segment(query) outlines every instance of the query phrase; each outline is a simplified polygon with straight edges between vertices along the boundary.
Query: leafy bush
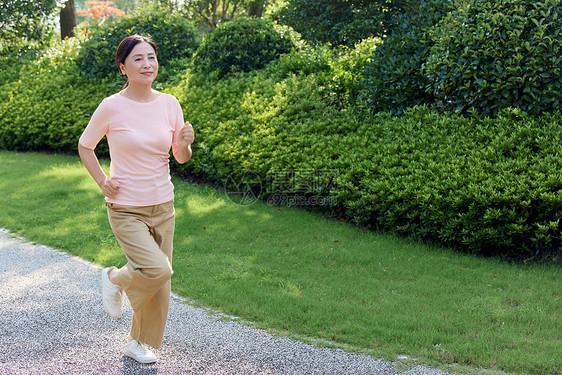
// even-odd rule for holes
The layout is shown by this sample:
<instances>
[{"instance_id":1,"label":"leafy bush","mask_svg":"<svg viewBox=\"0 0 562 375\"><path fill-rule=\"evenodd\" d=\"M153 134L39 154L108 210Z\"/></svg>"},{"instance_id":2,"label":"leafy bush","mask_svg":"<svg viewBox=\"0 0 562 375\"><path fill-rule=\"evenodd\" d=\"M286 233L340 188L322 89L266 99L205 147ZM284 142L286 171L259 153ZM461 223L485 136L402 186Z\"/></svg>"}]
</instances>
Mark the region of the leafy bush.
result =
<instances>
[{"instance_id":1,"label":"leafy bush","mask_svg":"<svg viewBox=\"0 0 562 375\"><path fill-rule=\"evenodd\" d=\"M393 117L389 112L361 117L351 111L342 111L326 103L313 75L277 74L273 64L261 71L233 76L218 81L212 80L199 86L190 86L189 79L172 91L180 100L187 118L195 125L198 140L194 146L194 157L189 164L173 167L181 172L205 175L224 185L231 176L241 176L248 170L258 175L261 186L254 185L255 192L262 192L262 198L271 200L280 193L308 198L316 196L335 197L330 206L318 206L360 225L401 234L483 255L499 255L517 259L547 255L560 258L560 218L562 203L562 182L559 172L562 168L562 131L559 126L562 116L559 112L534 119L517 110L505 111L496 119L468 118L452 114L440 114L423 106L408 110L402 117ZM322 184L311 186L309 176L318 171L327 173ZM312 202L305 199L303 205Z\"/></svg>"},{"instance_id":2,"label":"leafy bush","mask_svg":"<svg viewBox=\"0 0 562 375\"><path fill-rule=\"evenodd\" d=\"M344 45L350 47L364 39L383 34L388 25L386 21L391 18L391 14L401 8L401 1L373 0L368 1L360 0L288 0L281 8L276 11L274 16L280 23L290 26L302 34L304 39L313 43L328 43L335 46Z\"/></svg>"},{"instance_id":3,"label":"leafy bush","mask_svg":"<svg viewBox=\"0 0 562 375\"><path fill-rule=\"evenodd\" d=\"M17 85L17 80L19 79L21 71L29 64L36 60L41 51L39 51L31 45L29 45L5 48L0 55L0 103L1 103L9 99L9 94L14 86Z\"/></svg>"},{"instance_id":4,"label":"leafy bush","mask_svg":"<svg viewBox=\"0 0 562 375\"><path fill-rule=\"evenodd\" d=\"M392 31L377 48L372 55L370 64L366 67L361 85L364 89L361 95L361 100L374 111L390 111L395 114L400 115L406 109L414 106L433 102L433 96L425 91L429 80L422 74L422 67L428 57L431 44L427 31L445 15L451 3L449 0L421 0L418 7L407 12L396 15L393 19Z\"/></svg>"},{"instance_id":5,"label":"leafy bush","mask_svg":"<svg viewBox=\"0 0 562 375\"><path fill-rule=\"evenodd\" d=\"M516 110L503 112L494 120L439 114L424 107L408 110L404 116L395 119L386 113L379 114L366 126L342 140L342 147L350 149L338 161L338 169L344 172L339 181L338 197L344 202L348 215L360 224L383 230L389 230L441 244L449 245L482 255L500 255L512 258L521 258L547 254L561 257L559 220L562 206L562 181L560 177L562 149L560 122L562 116L559 112L545 115L536 121Z\"/></svg>"},{"instance_id":6,"label":"leafy bush","mask_svg":"<svg viewBox=\"0 0 562 375\"><path fill-rule=\"evenodd\" d=\"M379 40L372 37L361 42L352 48L343 48L333 49L325 45L310 45L302 42L289 53L281 56L278 60L274 61L269 69L274 71L280 77L287 77L294 74L315 77L313 85L318 86L327 103L343 109L355 103L363 88L361 81L366 66L369 62L373 51Z\"/></svg>"},{"instance_id":7,"label":"leafy bush","mask_svg":"<svg viewBox=\"0 0 562 375\"><path fill-rule=\"evenodd\" d=\"M195 55L193 61L195 68L200 72L204 74L215 72L219 77L229 73L240 72L247 72L263 68L267 64L281 55L290 51L294 44L289 35L279 33L271 21L254 18L242 18L225 23L211 33L206 35Z\"/></svg>"},{"instance_id":8,"label":"leafy bush","mask_svg":"<svg viewBox=\"0 0 562 375\"><path fill-rule=\"evenodd\" d=\"M322 74L330 71L332 62L334 58L334 53L332 49L327 46L315 46L299 41L297 48L292 49L289 53L282 55L270 64L275 65L275 71L280 77L284 77L295 74L301 74L305 75L314 74Z\"/></svg>"},{"instance_id":9,"label":"leafy bush","mask_svg":"<svg viewBox=\"0 0 562 375\"><path fill-rule=\"evenodd\" d=\"M530 2L523 0L467 0L459 3L458 8L442 20L432 33L435 44L431 49L425 69L425 75L431 82L430 91L438 97L441 106L448 107L460 112L466 112L473 108L483 115L496 115L502 108L517 107L531 114L537 114L558 109L561 103L562 93L562 12L559 0L543 0Z\"/></svg>"},{"instance_id":10,"label":"leafy bush","mask_svg":"<svg viewBox=\"0 0 562 375\"><path fill-rule=\"evenodd\" d=\"M370 38L358 43L352 48L341 48L334 52L334 56L329 60L330 68L327 74L320 74L316 73L318 84L329 103L340 108L344 108L356 105L357 101L365 90L363 79L366 68L371 62L373 53L381 41L377 38Z\"/></svg>"},{"instance_id":11,"label":"leafy bush","mask_svg":"<svg viewBox=\"0 0 562 375\"><path fill-rule=\"evenodd\" d=\"M8 99L0 103L0 148L12 150L33 151L44 150L60 152L75 152L79 136L88 123L90 117L103 98L115 90L109 80L87 80L79 75L75 62L79 41L67 40L57 47L50 48L36 61L25 66L21 71L21 75L7 95ZM102 143L97 150L100 154L108 154L107 144Z\"/></svg>"},{"instance_id":12,"label":"leafy bush","mask_svg":"<svg viewBox=\"0 0 562 375\"><path fill-rule=\"evenodd\" d=\"M93 27L88 37L82 44L78 59L79 70L87 77L92 78L117 77L119 72L115 63L115 52L121 40L132 34L139 34L150 35L154 40L158 48L158 56L159 64L165 67L177 60L184 60L190 57L196 49L198 45L195 28L191 22L180 16L158 10L144 11L124 16L113 22L106 23L100 26ZM167 74L159 75L159 81L165 81Z\"/></svg>"},{"instance_id":13,"label":"leafy bush","mask_svg":"<svg viewBox=\"0 0 562 375\"><path fill-rule=\"evenodd\" d=\"M187 119L195 125L198 141L193 145L194 157L191 162L175 168L184 173L193 173L205 176L221 184L228 180L228 176L248 170L258 173L263 183L264 193L272 194L277 192L269 186L275 184L270 172L279 168L308 169L321 166L325 157L335 145L330 144L330 137L341 132L351 131L351 125L359 122L348 112L343 112L327 104L317 87L315 75L300 75L280 73L273 64L262 70L249 73L242 73L216 81L211 79L204 83L193 87L191 77L170 91L181 101ZM296 186L302 182L293 181ZM305 195L311 192L300 191Z\"/></svg>"}]
</instances>

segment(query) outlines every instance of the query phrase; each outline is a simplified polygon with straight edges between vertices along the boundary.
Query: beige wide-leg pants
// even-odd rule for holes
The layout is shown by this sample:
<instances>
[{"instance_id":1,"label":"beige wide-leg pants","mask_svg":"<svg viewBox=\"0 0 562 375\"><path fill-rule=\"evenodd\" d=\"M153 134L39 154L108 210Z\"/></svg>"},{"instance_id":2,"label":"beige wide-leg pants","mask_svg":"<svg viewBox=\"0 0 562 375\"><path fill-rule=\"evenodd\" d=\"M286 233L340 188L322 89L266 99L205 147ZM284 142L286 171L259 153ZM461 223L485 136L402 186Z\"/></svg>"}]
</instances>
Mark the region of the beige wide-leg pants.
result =
<instances>
[{"instance_id":1,"label":"beige wide-leg pants","mask_svg":"<svg viewBox=\"0 0 562 375\"><path fill-rule=\"evenodd\" d=\"M130 334L133 339L151 346L157 349L161 348L164 331L168 313L171 287L173 239L175 224L174 203L171 201L160 205L141 207L127 206L108 203L108 217L113 232L124 252L128 262L125 266L118 270L118 276L121 282L133 309L132 325Z\"/></svg>"}]
</instances>

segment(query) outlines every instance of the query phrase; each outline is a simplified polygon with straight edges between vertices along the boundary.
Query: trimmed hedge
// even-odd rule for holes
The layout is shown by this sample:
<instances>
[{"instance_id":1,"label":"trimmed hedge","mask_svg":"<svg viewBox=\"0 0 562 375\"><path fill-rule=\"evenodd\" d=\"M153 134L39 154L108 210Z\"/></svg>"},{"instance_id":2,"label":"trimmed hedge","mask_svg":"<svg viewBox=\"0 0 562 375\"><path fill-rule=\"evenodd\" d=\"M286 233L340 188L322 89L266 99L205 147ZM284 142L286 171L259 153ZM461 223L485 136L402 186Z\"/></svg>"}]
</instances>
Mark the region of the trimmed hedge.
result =
<instances>
[{"instance_id":1,"label":"trimmed hedge","mask_svg":"<svg viewBox=\"0 0 562 375\"><path fill-rule=\"evenodd\" d=\"M67 40L58 47L49 49L35 62L29 64L21 70L20 77L12 84L7 100L0 103L0 147L8 150L35 151L76 152L78 138L87 125L91 115L104 97L116 91L117 86L111 80L87 80L79 75L75 61L79 45L77 40ZM108 154L107 143L101 143L97 151L101 154Z\"/></svg>"},{"instance_id":2,"label":"trimmed hedge","mask_svg":"<svg viewBox=\"0 0 562 375\"><path fill-rule=\"evenodd\" d=\"M560 260L560 219L562 203L562 131L559 126L562 116L558 111L535 119L515 110L504 111L495 119L468 118L452 114L441 114L426 107L418 107L397 118L385 113L363 117L327 105L318 89L314 74L280 76L274 71L265 71L242 75L196 87L180 86L173 89L182 104L187 118L194 123L198 140L195 146L193 162L178 168L182 172L203 174L223 183L231 176L242 176L248 169L259 176L264 200L278 192L275 187L291 185L300 196L329 195L337 199L337 203L325 209L342 215L360 225L401 234L483 255L497 255L518 259L549 255ZM276 175L274 171L331 171L335 179L313 189L300 189L308 184L306 173L289 173L289 177Z\"/></svg>"},{"instance_id":3,"label":"trimmed hedge","mask_svg":"<svg viewBox=\"0 0 562 375\"><path fill-rule=\"evenodd\" d=\"M560 217L562 209L562 130L559 125L562 115L558 112L534 119L514 110L501 112L496 120L469 118L453 115L440 115L424 106L408 111L400 120L385 114L376 115L367 126L363 126L355 133L341 140L343 145L354 149L339 158L337 168L345 173L341 176L338 197L345 202L346 213L360 224L401 233L432 242L454 246L473 253L521 258L550 254L560 258Z\"/></svg>"}]
</instances>

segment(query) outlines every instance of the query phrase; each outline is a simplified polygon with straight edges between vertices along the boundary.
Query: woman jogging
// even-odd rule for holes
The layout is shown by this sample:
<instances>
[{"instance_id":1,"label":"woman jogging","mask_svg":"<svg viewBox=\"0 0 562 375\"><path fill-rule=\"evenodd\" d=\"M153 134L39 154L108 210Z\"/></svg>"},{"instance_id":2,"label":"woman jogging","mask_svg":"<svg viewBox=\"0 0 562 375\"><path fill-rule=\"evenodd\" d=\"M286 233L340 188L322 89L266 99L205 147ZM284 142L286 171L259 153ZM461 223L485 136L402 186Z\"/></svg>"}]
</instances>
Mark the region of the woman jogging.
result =
<instances>
[{"instance_id":1,"label":"woman jogging","mask_svg":"<svg viewBox=\"0 0 562 375\"><path fill-rule=\"evenodd\" d=\"M128 78L123 90L103 100L96 110L79 140L78 149L82 162L105 196L109 221L114 234L123 250L128 261L126 265L119 269L113 267L102 270L102 299L105 310L111 318L121 317L123 290L126 294L134 311L128 343L124 346L124 354L142 363L156 362L156 356L148 346L160 349L169 308L172 253L175 218L174 214L173 189L169 168L169 150L179 163L185 163L191 158L194 133L189 121L184 123L182 110L176 98L152 89L152 84L158 72L157 47L150 37L132 35L122 40L117 49L115 60L122 74ZM104 135L108 139L111 161L109 178L103 171L93 150Z\"/></svg>"}]
</instances>

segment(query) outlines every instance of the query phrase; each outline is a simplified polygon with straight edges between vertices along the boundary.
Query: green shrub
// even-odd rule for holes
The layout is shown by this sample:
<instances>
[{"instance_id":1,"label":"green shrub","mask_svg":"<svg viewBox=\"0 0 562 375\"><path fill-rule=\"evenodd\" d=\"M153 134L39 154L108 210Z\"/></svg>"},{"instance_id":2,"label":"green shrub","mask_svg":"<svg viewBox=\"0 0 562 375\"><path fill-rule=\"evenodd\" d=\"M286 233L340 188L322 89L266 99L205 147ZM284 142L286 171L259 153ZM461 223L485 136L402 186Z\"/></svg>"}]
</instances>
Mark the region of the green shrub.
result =
<instances>
[{"instance_id":1,"label":"green shrub","mask_svg":"<svg viewBox=\"0 0 562 375\"><path fill-rule=\"evenodd\" d=\"M184 61L190 57L196 49L198 45L195 28L191 22L180 16L157 10L149 11L143 10L136 13L122 17L113 22L106 23L100 26L93 27L87 39L82 43L80 52L77 61L81 72L88 78L99 78L110 77L114 79L120 75L115 62L115 52L121 40L130 35L135 34L150 35L154 40L158 48L158 63L166 69L169 64L179 60ZM165 71L157 77L160 82L166 82L169 75Z\"/></svg>"},{"instance_id":2,"label":"green shrub","mask_svg":"<svg viewBox=\"0 0 562 375\"><path fill-rule=\"evenodd\" d=\"M361 100L374 111L390 111L395 114L400 115L406 109L414 106L433 102L433 96L426 91L429 82L422 72L422 67L428 57L431 44L427 31L445 15L452 2L448 0L421 0L418 8L396 15L391 28L392 31L376 49L372 55L370 64L366 67L361 87L364 88L361 94Z\"/></svg>"},{"instance_id":3,"label":"green shrub","mask_svg":"<svg viewBox=\"0 0 562 375\"><path fill-rule=\"evenodd\" d=\"M543 0L530 2L525 0L464 0L431 32L436 44L432 48L424 71L431 83L430 90L438 97L440 105L464 113L474 108L479 114L494 116L503 108L516 107L534 115L558 109L561 103L562 91L562 12L559 0Z\"/></svg>"},{"instance_id":4,"label":"green shrub","mask_svg":"<svg viewBox=\"0 0 562 375\"><path fill-rule=\"evenodd\" d=\"M21 46L4 49L0 55L0 83L3 84L17 80L20 72L25 65L35 60L37 55L40 51L29 44L25 46Z\"/></svg>"},{"instance_id":5,"label":"green shrub","mask_svg":"<svg viewBox=\"0 0 562 375\"><path fill-rule=\"evenodd\" d=\"M351 47L362 40L375 36L381 36L386 30L388 25L386 21L391 18L393 13L401 11L400 1L374 0L367 1L361 0L288 0L275 12L274 16L280 23L290 26L302 34L304 39L315 44L322 43L338 46L343 45Z\"/></svg>"},{"instance_id":6,"label":"green shrub","mask_svg":"<svg viewBox=\"0 0 562 375\"><path fill-rule=\"evenodd\" d=\"M278 32L271 21L254 18L242 18L225 23L211 33L206 35L195 55L193 61L195 68L200 72L204 74L215 72L219 77L229 73L250 71L260 69L281 55L290 51L294 44L289 35Z\"/></svg>"},{"instance_id":7,"label":"green shrub","mask_svg":"<svg viewBox=\"0 0 562 375\"><path fill-rule=\"evenodd\" d=\"M9 99L9 94L17 82L24 67L36 60L38 55L41 52L31 45L23 45L25 46L20 46L5 48L0 55L0 103L1 103Z\"/></svg>"},{"instance_id":8,"label":"green shrub","mask_svg":"<svg viewBox=\"0 0 562 375\"><path fill-rule=\"evenodd\" d=\"M350 112L343 112L327 104L316 84L316 76L289 74L276 70L277 63L257 72L241 73L217 81L210 79L205 83L193 87L190 77L184 83L170 91L180 99L187 120L194 124L198 141L193 145L194 155L192 162L175 168L183 173L193 173L203 175L221 184L227 181L229 176L250 170L260 175L264 197L279 192L274 189L275 178L270 172L281 169L309 170L313 168L322 168L327 154L333 159L336 155L330 152L338 145L330 143L335 134L350 131L358 122ZM290 183L294 186L303 185L305 177L296 175ZM299 194L307 195L313 192L300 190Z\"/></svg>"},{"instance_id":9,"label":"green shrub","mask_svg":"<svg viewBox=\"0 0 562 375\"><path fill-rule=\"evenodd\" d=\"M332 49L327 46L315 46L299 41L297 48L292 49L289 53L282 55L270 64L274 64L276 73L282 77L284 77L295 74L303 74L303 75L328 73L330 71L332 62L334 58L334 53Z\"/></svg>"},{"instance_id":10,"label":"green shrub","mask_svg":"<svg viewBox=\"0 0 562 375\"><path fill-rule=\"evenodd\" d=\"M344 146L358 145L339 159L338 168L347 171L340 180L339 197L345 202L348 215L361 224L386 230L392 230L419 238L464 249L474 253L522 258L551 252L560 255L560 230L559 221L562 199L562 181L560 177L562 144L559 123L562 118L560 113L548 114L536 121L516 111L502 112L496 120L483 120L452 115L441 115L422 107L407 112L400 120L385 114L376 115L374 121L346 139Z\"/></svg>"},{"instance_id":11,"label":"green shrub","mask_svg":"<svg viewBox=\"0 0 562 375\"><path fill-rule=\"evenodd\" d=\"M7 100L0 103L0 148L12 150L34 151L76 152L78 139L93 113L103 98L115 90L109 80L87 80L79 75L75 61L79 43L75 40L68 40L48 50L36 61L25 65L21 71L21 75L12 87ZM107 154L107 143L101 143L97 151L101 154Z\"/></svg>"},{"instance_id":12,"label":"green shrub","mask_svg":"<svg viewBox=\"0 0 562 375\"><path fill-rule=\"evenodd\" d=\"M317 78L313 75L277 74L274 64L261 71L236 75L217 81L213 79L198 86L190 86L190 80L173 89L183 107L187 119L193 122L197 135L193 160L184 166L174 166L177 171L204 175L221 184L226 184L230 176L242 176L247 170L257 174L262 185L253 188L272 203L279 193L308 198L316 196L336 198L330 206L315 206L329 212L343 215L349 220L363 226L389 231L483 255L495 255L518 259L548 255L560 258L560 228L558 220L562 212L562 182L559 172L562 168L562 131L559 126L562 116L559 112L534 119L517 110L505 111L496 119L469 118L452 114L440 114L423 106L408 110L402 117L394 117L388 112L361 117L351 111L342 111L326 103L322 93L315 85ZM310 172L327 172L320 185L310 186ZM304 199L304 207L312 201Z\"/></svg>"},{"instance_id":13,"label":"green shrub","mask_svg":"<svg viewBox=\"0 0 562 375\"><path fill-rule=\"evenodd\" d=\"M370 38L358 43L353 47L342 47L335 49L325 45L310 45L306 43L299 42L297 47L287 54L283 55L277 60L272 62L273 66L269 68L282 78L293 74L300 75L312 75L317 78L312 84L319 87L320 92L329 104L343 109L354 104L364 88L361 81L366 67L369 62L373 52L380 40L376 38Z\"/></svg>"}]
</instances>

